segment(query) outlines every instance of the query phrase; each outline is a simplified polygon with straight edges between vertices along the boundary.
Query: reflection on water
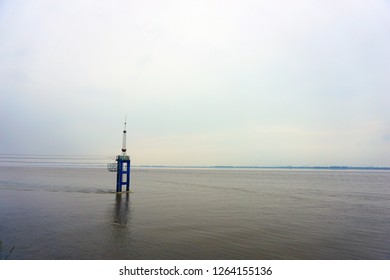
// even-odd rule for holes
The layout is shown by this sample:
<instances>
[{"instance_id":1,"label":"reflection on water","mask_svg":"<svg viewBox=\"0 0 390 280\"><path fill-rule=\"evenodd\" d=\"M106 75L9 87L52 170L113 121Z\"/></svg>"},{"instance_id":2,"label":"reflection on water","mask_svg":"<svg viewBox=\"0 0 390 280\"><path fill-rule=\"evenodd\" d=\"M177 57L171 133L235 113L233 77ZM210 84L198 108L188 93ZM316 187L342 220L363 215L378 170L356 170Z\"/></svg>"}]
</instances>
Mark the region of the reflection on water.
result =
<instances>
[{"instance_id":1,"label":"reflection on water","mask_svg":"<svg viewBox=\"0 0 390 280\"><path fill-rule=\"evenodd\" d=\"M115 201L112 213L111 214L111 223L110 225L111 229L110 244L111 242L109 259L123 259L134 258L133 256L135 252L134 248L132 232L133 231L132 222L132 212L130 195L127 191L126 193L115 193Z\"/></svg>"},{"instance_id":2,"label":"reflection on water","mask_svg":"<svg viewBox=\"0 0 390 280\"><path fill-rule=\"evenodd\" d=\"M129 229L128 226L130 218L131 220L130 207L130 196L128 192L124 193L117 193L115 197L115 205L112 222L113 222L113 228L116 229Z\"/></svg>"}]
</instances>

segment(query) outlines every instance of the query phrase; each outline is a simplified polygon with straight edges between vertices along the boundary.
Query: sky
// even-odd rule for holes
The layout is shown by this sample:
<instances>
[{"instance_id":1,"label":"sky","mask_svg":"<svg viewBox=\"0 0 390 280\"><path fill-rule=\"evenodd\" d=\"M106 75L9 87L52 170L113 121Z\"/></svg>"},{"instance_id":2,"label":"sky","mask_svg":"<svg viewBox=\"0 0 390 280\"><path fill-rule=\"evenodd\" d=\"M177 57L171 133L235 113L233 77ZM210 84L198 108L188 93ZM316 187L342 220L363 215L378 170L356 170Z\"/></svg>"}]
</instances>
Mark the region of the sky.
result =
<instances>
[{"instance_id":1,"label":"sky","mask_svg":"<svg viewBox=\"0 0 390 280\"><path fill-rule=\"evenodd\" d=\"M303 0L299 1L277 0L196 0L158 0L129 1L125 0L82 0L56 1L0 0L0 154L47 155L115 155L120 153L124 120L127 115L127 149L135 165L257 165L262 166L307 165L390 166L390 0Z\"/></svg>"}]
</instances>

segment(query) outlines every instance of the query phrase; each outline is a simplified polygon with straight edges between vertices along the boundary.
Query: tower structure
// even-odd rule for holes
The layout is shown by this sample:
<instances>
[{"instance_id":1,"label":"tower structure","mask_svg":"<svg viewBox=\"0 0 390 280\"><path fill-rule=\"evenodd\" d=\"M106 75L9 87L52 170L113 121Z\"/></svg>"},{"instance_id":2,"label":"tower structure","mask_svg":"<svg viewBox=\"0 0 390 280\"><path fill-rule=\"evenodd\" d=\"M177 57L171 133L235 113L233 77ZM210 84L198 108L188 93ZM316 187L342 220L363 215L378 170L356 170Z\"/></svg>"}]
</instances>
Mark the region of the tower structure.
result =
<instances>
[{"instance_id":1,"label":"tower structure","mask_svg":"<svg viewBox=\"0 0 390 280\"><path fill-rule=\"evenodd\" d=\"M116 163L109 163L107 166L108 171L117 173L116 186L116 192L122 192L122 189L124 185L126 188L126 192L129 192L130 184L130 157L127 155L126 150L127 152L126 145L126 120L125 120L123 133L122 150L121 148L122 153L121 154L116 156Z\"/></svg>"}]
</instances>

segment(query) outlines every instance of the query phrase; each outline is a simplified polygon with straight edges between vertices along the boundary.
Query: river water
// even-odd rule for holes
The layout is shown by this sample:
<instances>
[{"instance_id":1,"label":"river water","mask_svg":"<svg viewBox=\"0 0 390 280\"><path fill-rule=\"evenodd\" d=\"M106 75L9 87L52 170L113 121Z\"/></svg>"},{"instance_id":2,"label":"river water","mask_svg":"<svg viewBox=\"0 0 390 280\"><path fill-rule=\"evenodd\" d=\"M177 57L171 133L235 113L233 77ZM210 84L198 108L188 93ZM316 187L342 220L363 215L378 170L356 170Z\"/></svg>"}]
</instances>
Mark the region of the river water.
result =
<instances>
[{"instance_id":1,"label":"river water","mask_svg":"<svg viewBox=\"0 0 390 280\"><path fill-rule=\"evenodd\" d=\"M253 259L390 259L390 171L344 170L234 169L205 169L133 168L131 174L132 185L130 193L115 194L115 175L102 168L80 168L1 166L0 171L0 238L3 244L0 257L12 259Z\"/></svg>"}]
</instances>

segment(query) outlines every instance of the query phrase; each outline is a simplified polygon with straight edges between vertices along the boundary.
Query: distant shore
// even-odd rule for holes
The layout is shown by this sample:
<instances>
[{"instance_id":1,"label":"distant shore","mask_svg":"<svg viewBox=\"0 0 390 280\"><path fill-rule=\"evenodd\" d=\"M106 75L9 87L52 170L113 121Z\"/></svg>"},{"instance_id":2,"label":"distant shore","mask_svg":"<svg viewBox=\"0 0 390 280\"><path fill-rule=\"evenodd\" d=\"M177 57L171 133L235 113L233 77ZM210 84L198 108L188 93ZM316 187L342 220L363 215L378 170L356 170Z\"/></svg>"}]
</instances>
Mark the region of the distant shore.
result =
<instances>
[{"instance_id":1,"label":"distant shore","mask_svg":"<svg viewBox=\"0 0 390 280\"><path fill-rule=\"evenodd\" d=\"M390 170L390 167L370 166L218 166L220 165L214 166L180 166L158 165L136 165L132 167L151 168L183 168L183 169L187 168L191 168L220 169L306 169L327 170Z\"/></svg>"},{"instance_id":2,"label":"distant shore","mask_svg":"<svg viewBox=\"0 0 390 280\"><path fill-rule=\"evenodd\" d=\"M131 164L132 168L144 168L177 169L218 169L222 170L237 169L272 169L309 170L375 170L390 171L390 167L384 166L308 166L262 166L240 165L141 165ZM75 160L77 161L59 161L55 160L51 161L23 160L0 160L0 167L29 167L72 168L102 168L106 169L109 161L103 162L86 162Z\"/></svg>"}]
</instances>

